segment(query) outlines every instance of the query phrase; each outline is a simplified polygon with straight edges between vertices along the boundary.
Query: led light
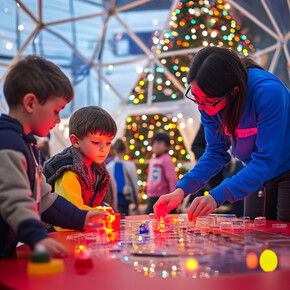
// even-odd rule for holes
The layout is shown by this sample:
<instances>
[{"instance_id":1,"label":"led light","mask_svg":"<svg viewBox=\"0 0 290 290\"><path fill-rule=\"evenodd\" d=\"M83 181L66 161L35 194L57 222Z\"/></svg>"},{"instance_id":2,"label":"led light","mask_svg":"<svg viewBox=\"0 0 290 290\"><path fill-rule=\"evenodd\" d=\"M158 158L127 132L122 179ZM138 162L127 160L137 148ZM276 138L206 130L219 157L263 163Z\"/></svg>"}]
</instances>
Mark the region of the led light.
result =
<instances>
[{"instance_id":1,"label":"led light","mask_svg":"<svg viewBox=\"0 0 290 290\"><path fill-rule=\"evenodd\" d=\"M185 261L185 270L187 274L191 275L195 274L198 270L199 266L199 264L197 260L193 258L191 258Z\"/></svg>"},{"instance_id":2,"label":"led light","mask_svg":"<svg viewBox=\"0 0 290 290\"><path fill-rule=\"evenodd\" d=\"M258 265L258 258L256 254L252 252L248 254L246 260L247 267L250 269L255 269Z\"/></svg>"},{"instance_id":3,"label":"led light","mask_svg":"<svg viewBox=\"0 0 290 290\"><path fill-rule=\"evenodd\" d=\"M13 45L12 42L7 42L5 46L6 49L8 50L12 50L13 49Z\"/></svg>"},{"instance_id":4,"label":"led light","mask_svg":"<svg viewBox=\"0 0 290 290\"><path fill-rule=\"evenodd\" d=\"M261 267L264 272L271 272L275 270L277 268L278 264L278 259L276 253L271 250L267 250L269 249L265 250L264 250L261 255L259 261Z\"/></svg>"}]
</instances>

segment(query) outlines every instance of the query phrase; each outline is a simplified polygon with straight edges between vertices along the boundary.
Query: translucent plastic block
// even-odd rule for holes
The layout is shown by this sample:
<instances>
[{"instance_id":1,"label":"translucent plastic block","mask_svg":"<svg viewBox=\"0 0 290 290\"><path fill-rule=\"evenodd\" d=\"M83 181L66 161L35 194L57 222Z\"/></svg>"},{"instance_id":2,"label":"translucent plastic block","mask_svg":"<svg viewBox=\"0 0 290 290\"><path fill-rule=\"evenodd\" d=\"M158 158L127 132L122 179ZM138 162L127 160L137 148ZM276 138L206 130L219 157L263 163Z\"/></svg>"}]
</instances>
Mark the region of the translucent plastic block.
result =
<instances>
[{"instance_id":1,"label":"translucent plastic block","mask_svg":"<svg viewBox=\"0 0 290 290\"><path fill-rule=\"evenodd\" d=\"M209 219L206 217L198 217L196 220L196 227L201 228L205 228L209 227Z\"/></svg>"},{"instance_id":2,"label":"translucent plastic block","mask_svg":"<svg viewBox=\"0 0 290 290\"><path fill-rule=\"evenodd\" d=\"M94 232L90 233L86 233L84 237L84 240L80 239L78 243L79 245L84 244L90 245L89 244L97 242L98 239L99 241L99 234Z\"/></svg>"},{"instance_id":3,"label":"translucent plastic block","mask_svg":"<svg viewBox=\"0 0 290 290\"><path fill-rule=\"evenodd\" d=\"M235 230L240 230L245 229L245 221L243 220L237 220L232 222L233 228Z\"/></svg>"},{"instance_id":4,"label":"translucent plastic block","mask_svg":"<svg viewBox=\"0 0 290 290\"><path fill-rule=\"evenodd\" d=\"M276 224L272 224L272 228L279 229L283 229L287 228L287 224L285 223L286 224L278 223Z\"/></svg>"},{"instance_id":5,"label":"translucent plastic block","mask_svg":"<svg viewBox=\"0 0 290 290\"><path fill-rule=\"evenodd\" d=\"M254 223L255 227L264 226L266 225L266 217L256 217L254 221Z\"/></svg>"},{"instance_id":6,"label":"translucent plastic block","mask_svg":"<svg viewBox=\"0 0 290 290\"><path fill-rule=\"evenodd\" d=\"M177 219L177 221L188 221L188 215L186 214L180 214Z\"/></svg>"},{"instance_id":7,"label":"translucent plastic block","mask_svg":"<svg viewBox=\"0 0 290 290\"><path fill-rule=\"evenodd\" d=\"M220 222L220 230L226 231L233 230L233 223L231 222Z\"/></svg>"},{"instance_id":8,"label":"translucent plastic block","mask_svg":"<svg viewBox=\"0 0 290 290\"><path fill-rule=\"evenodd\" d=\"M222 215L217 215L216 218L216 222L217 226L219 226L221 222L230 222L237 219L236 215L234 214L220 214Z\"/></svg>"},{"instance_id":9,"label":"translucent plastic block","mask_svg":"<svg viewBox=\"0 0 290 290\"><path fill-rule=\"evenodd\" d=\"M211 215L207 216L206 217L206 218L210 227L212 227L216 226L216 218L213 216L209 216Z\"/></svg>"},{"instance_id":10,"label":"translucent plastic block","mask_svg":"<svg viewBox=\"0 0 290 290\"><path fill-rule=\"evenodd\" d=\"M243 220L245 223L245 225L248 225L250 222L250 217L248 216L242 216L244 217L240 217L239 220Z\"/></svg>"}]
</instances>

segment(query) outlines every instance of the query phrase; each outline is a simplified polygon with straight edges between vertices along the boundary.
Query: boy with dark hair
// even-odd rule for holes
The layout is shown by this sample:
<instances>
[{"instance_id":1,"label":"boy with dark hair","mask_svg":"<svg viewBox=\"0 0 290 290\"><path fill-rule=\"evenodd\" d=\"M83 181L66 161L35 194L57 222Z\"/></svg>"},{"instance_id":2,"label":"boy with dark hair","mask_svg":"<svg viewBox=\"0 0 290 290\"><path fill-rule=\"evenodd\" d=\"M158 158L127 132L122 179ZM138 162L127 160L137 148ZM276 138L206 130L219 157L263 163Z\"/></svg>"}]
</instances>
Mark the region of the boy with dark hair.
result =
<instances>
[{"instance_id":1,"label":"boy with dark hair","mask_svg":"<svg viewBox=\"0 0 290 290\"><path fill-rule=\"evenodd\" d=\"M153 206L160 196L174 190L176 185L178 181L177 173L175 171L175 167L168 152L170 145L170 140L169 136L164 133L158 133L153 136L151 143L152 147L152 152L156 155L150 159L148 175L147 180L147 187L148 203L147 208L145 212L146 214L153 213Z\"/></svg>"},{"instance_id":2,"label":"boy with dark hair","mask_svg":"<svg viewBox=\"0 0 290 290\"><path fill-rule=\"evenodd\" d=\"M47 236L45 225L42 221L56 225L77 230L82 230L87 219L91 217L96 213L80 210L56 193L50 193L51 188L42 177L38 151L36 147L36 141L30 132L43 138L60 120L59 113L73 97L73 89L69 80L57 66L41 57L35 56L27 56L12 66L7 75L4 85L4 94L9 107L9 115L2 114L0 118L0 231L0 259L7 256L13 252L18 241L25 243L35 249L44 247L53 254L63 255L66 251L63 245Z\"/></svg>"},{"instance_id":3,"label":"boy with dark hair","mask_svg":"<svg viewBox=\"0 0 290 290\"><path fill-rule=\"evenodd\" d=\"M48 183L61 195L81 209L90 209L100 205L109 187L110 182L110 178L104 162L109 153L112 141L116 134L117 130L116 124L111 115L101 108L96 106L90 106L79 109L71 117L69 123L69 130L70 140L72 145L53 157L44 164L43 171ZM55 229L61 230L59 227Z\"/></svg>"}]
</instances>

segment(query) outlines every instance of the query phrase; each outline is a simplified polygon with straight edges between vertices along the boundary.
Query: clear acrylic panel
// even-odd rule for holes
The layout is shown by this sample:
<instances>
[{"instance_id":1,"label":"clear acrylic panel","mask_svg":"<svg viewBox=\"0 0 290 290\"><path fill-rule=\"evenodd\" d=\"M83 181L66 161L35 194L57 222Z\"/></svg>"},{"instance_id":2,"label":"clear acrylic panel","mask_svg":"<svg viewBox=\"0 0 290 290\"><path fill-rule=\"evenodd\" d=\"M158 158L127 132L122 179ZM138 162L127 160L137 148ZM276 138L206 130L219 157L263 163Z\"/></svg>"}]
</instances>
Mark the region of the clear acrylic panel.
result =
<instances>
[{"instance_id":1,"label":"clear acrylic panel","mask_svg":"<svg viewBox=\"0 0 290 290\"><path fill-rule=\"evenodd\" d=\"M65 20L72 18L82 17L88 15L97 14L105 11L104 6L99 3L103 1L85 1L73 0L75 1L67 0L57 1L43 0L43 22L46 23L54 22L58 21Z\"/></svg>"}]
</instances>

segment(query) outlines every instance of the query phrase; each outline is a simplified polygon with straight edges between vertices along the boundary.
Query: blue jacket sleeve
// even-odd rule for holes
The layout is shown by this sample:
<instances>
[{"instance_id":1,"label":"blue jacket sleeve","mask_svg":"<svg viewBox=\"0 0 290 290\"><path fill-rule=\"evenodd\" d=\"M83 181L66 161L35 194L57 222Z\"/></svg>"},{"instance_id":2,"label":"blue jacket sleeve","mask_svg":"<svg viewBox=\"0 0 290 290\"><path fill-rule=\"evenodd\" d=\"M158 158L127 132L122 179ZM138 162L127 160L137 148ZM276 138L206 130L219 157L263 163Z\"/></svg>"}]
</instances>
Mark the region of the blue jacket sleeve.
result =
<instances>
[{"instance_id":1,"label":"blue jacket sleeve","mask_svg":"<svg viewBox=\"0 0 290 290\"><path fill-rule=\"evenodd\" d=\"M43 212L41 216L42 220L55 226L60 226L58 227L72 229L79 231L83 231L85 219L88 211L84 210L81 210L61 196L58 196L54 202L47 210Z\"/></svg>"},{"instance_id":2,"label":"blue jacket sleeve","mask_svg":"<svg viewBox=\"0 0 290 290\"><path fill-rule=\"evenodd\" d=\"M23 221L25 222L20 223L17 231L17 237L19 241L27 244L31 247L33 247L36 243L45 238L47 238L47 233L45 225L43 222L31 219L27 220Z\"/></svg>"},{"instance_id":3,"label":"blue jacket sleeve","mask_svg":"<svg viewBox=\"0 0 290 290\"><path fill-rule=\"evenodd\" d=\"M203 188L207 181L221 170L223 166L229 162L231 157L227 151L230 147L230 143L227 136L226 136L221 132L219 132L219 128L221 123L220 116L218 115L211 116L207 115L204 111L200 111L201 113L201 120L205 128L205 137L207 143L205 153L191 171L183 176L180 180L176 186L176 188L180 188L184 190L186 197L188 194L192 194Z\"/></svg>"},{"instance_id":4,"label":"blue jacket sleeve","mask_svg":"<svg viewBox=\"0 0 290 290\"><path fill-rule=\"evenodd\" d=\"M222 184L209 192L215 199L219 207L225 200L232 202L244 198L262 186L264 182L274 177L279 163L283 146L287 122L289 106L289 98L284 88L273 80L269 86L257 88L255 94L253 102L256 111L257 119L257 127L258 129L256 141L257 150L250 155L252 159L248 166L243 169L236 175L229 179L224 180Z\"/></svg>"}]
</instances>

